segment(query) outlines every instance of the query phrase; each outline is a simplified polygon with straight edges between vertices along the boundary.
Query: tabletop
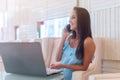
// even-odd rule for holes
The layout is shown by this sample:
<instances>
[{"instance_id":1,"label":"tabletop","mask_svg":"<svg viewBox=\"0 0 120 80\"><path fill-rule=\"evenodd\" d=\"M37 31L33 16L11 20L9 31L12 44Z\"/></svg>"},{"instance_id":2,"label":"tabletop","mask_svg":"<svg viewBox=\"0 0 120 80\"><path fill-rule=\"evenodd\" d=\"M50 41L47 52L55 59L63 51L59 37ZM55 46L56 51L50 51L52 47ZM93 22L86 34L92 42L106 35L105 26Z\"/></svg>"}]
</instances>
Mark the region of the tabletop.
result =
<instances>
[{"instance_id":1,"label":"tabletop","mask_svg":"<svg viewBox=\"0 0 120 80\"><path fill-rule=\"evenodd\" d=\"M37 76L23 75L17 74L7 73L4 71L5 72L0 72L0 80L59 80L63 79L63 74L60 73L51 75L49 76L44 77L42 76Z\"/></svg>"}]
</instances>

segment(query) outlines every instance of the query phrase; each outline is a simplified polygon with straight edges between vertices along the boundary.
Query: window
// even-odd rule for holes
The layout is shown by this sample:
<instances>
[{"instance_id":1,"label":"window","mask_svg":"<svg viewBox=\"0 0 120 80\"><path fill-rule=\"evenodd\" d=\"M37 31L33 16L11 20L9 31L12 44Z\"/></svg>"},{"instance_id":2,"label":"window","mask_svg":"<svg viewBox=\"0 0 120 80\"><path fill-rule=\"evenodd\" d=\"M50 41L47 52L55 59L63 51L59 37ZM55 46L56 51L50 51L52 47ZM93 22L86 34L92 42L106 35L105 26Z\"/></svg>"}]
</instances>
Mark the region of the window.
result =
<instances>
[{"instance_id":1,"label":"window","mask_svg":"<svg viewBox=\"0 0 120 80\"><path fill-rule=\"evenodd\" d=\"M45 21L43 26L42 24L40 28L41 34L41 38L46 37L61 37L62 35L62 31L66 24L68 24L69 17L63 17L65 18L54 19Z\"/></svg>"}]
</instances>

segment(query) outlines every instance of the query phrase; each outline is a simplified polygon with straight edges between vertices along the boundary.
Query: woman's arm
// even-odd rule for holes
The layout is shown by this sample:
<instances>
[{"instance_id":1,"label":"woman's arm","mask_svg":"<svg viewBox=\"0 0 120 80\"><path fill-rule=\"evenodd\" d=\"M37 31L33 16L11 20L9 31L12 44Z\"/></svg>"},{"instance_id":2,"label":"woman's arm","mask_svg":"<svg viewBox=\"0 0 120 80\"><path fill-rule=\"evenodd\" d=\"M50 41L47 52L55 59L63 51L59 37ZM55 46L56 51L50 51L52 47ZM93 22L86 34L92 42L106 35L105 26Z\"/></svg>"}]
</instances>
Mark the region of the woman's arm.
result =
<instances>
[{"instance_id":1,"label":"woman's arm","mask_svg":"<svg viewBox=\"0 0 120 80\"><path fill-rule=\"evenodd\" d=\"M86 66L82 65L78 65L80 64L76 65L66 64L62 64L59 62L54 63L56 64L51 64L50 68L55 69L64 68L68 68L74 70L86 70L87 69Z\"/></svg>"},{"instance_id":2,"label":"woman's arm","mask_svg":"<svg viewBox=\"0 0 120 80\"><path fill-rule=\"evenodd\" d=\"M63 50L62 52L62 50L64 46L65 41L66 41L69 34L71 34L65 29L67 28L64 28L62 34L62 38L60 44L60 45L57 52L58 52L57 57L56 55L56 60L57 62L61 60Z\"/></svg>"},{"instance_id":3,"label":"woman's arm","mask_svg":"<svg viewBox=\"0 0 120 80\"><path fill-rule=\"evenodd\" d=\"M62 38L60 44L59 48L57 52L58 52L56 58L56 60L57 62L61 60L62 54L62 50L64 46L65 38Z\"/></svg>"}]
</instances>

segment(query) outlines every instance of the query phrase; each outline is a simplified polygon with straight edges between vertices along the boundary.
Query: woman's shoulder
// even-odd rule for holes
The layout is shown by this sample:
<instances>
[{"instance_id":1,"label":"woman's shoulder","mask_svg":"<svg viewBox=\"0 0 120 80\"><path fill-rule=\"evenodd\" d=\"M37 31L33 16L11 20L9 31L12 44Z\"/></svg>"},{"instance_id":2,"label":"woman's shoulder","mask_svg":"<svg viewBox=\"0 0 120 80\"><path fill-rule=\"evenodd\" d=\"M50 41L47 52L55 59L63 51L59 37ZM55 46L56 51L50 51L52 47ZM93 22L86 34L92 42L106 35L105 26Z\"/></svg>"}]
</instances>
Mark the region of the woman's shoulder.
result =
<instances>
[{"instance_id":1,"label":"woman's shoulder","mask_svg":"<svg viewBox=\"0 0 120 80\"><path fill-rule=\"evenodd\" d=\"M90 53L92 56L94 54L96 47L94 42L92 38L91 37L87 37L84 41L84 47L85 53Z\"/></svg>"},{"instance_id":2,"label":"woman's shoulder","mask_svg":"<svg viewBox=\"0 0 120 80\"><path fill-rule=\"evenodd\" d=\"M84 41L84 46L91 46L95 47L95 45L94 41L91 37L87 37Z\"/></svg>"}]
</instances>

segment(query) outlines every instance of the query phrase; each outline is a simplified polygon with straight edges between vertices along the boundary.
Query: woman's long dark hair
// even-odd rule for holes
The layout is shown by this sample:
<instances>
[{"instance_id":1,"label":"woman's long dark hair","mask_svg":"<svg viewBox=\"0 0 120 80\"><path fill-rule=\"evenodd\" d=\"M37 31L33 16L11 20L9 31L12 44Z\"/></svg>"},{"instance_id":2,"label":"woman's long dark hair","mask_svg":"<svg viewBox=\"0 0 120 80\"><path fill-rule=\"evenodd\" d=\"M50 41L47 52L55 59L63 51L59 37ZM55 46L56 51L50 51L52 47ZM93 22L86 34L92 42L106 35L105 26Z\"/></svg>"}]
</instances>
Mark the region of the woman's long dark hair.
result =
<instances>
[{"instance_id":1,"label":"woman's long dark hair","mask_svg":"<svg viewBox=\"0 0 120 80\"><path fill-rule=\"evenodd\" d=\"M80 40L78 46L76 50L76 55L77 59L80 59L78 60L83 59L84 55L84 41L87 37L91 37L92 38L91 28L90 24L91 26L90 21L90 16L87 10L83 8L78 7L74 7L73 10L76 12L77 16L77 30L79 37ZM74 30L73 32L73 38L77 37L76 36L76 32Z\"/></svg>"}]
</instances>

